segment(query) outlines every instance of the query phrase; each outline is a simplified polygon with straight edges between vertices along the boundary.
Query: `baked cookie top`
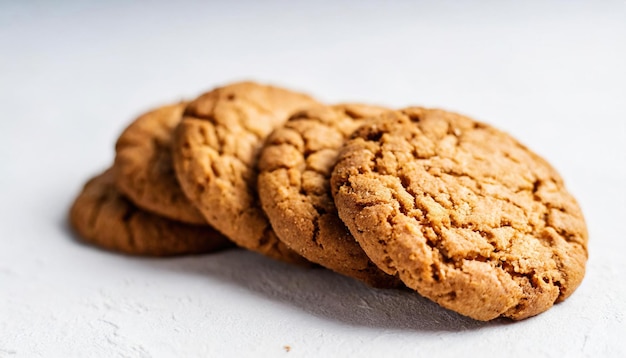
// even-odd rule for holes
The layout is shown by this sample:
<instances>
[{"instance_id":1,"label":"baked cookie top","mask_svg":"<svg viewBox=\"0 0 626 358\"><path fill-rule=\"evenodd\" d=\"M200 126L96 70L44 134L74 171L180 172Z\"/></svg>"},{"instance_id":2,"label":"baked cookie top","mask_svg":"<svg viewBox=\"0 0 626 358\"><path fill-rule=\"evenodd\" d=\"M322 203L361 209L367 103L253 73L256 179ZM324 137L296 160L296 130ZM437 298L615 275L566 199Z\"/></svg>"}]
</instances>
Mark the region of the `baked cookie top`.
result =
<instances>
[{"instance_id":1,"label":"baked cookie top","mask_svg":"<svg viewBox=\"0 0 626 358\"><path fill-rule=\"evenodd\" d=\"M175 169L184 192L204 215L208 222L240 246L288 262L304 262L306 261L278 240L261 208L256 190L257 176L256 166L259 152L265 138L273 129L285 122L291 113L301 108L317 104L311 97L280 88L248 82L243 82L215 89L202 95L188 105L182 121L176 129L173 148Z\"/></svg>"},{"instance_id":2,"label":"baked cookie top","mask_svg":"<svg viewBox=\"0 0 626 358\"><path fill-rule=\"evenodd\" d=\"M185 196L176 178L172 162L171 145L173 131L180 121L185 107L187 103L182 102L177 104L164 106L151 111L140 116L123 131L116 144L115 171L117 188L139 207L164 217L182 222L196 224L207 224L202 215Z\"/></svg>"},{"instance_id":3,"label":"baked cookie top","mask_svg":"<svg viewBox=\"0 0 626 358\"><path fill-rule=\"evenodd\" d=\"M70 210L70 223L82 239L89 243L105 249L133 255L146 256L168 256L207 253L234 246L228 239L208 226L202 226L186 224L164 218L139 209L121 195L116 189L113 170L110 169L87 182L82 191L75 200Z\"/></svg>"},{"instance_id":4,"label":"baked cookie top","mask_svg":"<svg viewBox=\"0 0 626 358\"><path fill-rule=\"evenodd\" d=\"M341 152L331 178L331 186L339 215L368 255L381 269L390 274L398 273L406 285L445 307L479 320L489 320L500 316L521 319L543 312L572 293L583 279L587 254L587 232L582 213L575 200L566 190L562 179L547 162L511 137L487 125L450 112L419 107L383 115L381 119L358 129Z\"/></svg>"},{"instance_id":5,"label":"baked cookie top","mask_svg":"<svg viewBox=\"0 0 626 358\"><path fill-rule=\"evenodd\" d=\"M260 156L259 165L258 189L262 205L279 239L305 258L337 272L363 281L375 287L391 287L399 285L399 279L386 274L376 267L368 258L337 215L330 189L330 176L339 150L351 133L368 118L377 116L384 112L386 108L354 104L313 107L295 114L284 125L273 132L268 138Z\"/></svg>"}]
</instances>

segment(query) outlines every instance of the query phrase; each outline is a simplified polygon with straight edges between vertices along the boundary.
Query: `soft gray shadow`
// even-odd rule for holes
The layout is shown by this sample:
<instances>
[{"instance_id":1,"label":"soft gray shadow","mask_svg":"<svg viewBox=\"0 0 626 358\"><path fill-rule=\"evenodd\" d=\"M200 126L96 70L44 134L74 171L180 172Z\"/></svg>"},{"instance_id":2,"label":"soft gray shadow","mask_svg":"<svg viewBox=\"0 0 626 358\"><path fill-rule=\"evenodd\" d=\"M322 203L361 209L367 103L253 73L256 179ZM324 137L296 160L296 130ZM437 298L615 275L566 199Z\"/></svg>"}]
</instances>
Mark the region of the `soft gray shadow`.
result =
<instances>
[{"instance_id":1,"label":"soft gray shadow","mask_svg":"<svg viewBox=\"0 0 626 358\"><path fill-rule=\"evenodd\" d=\"M510 324L508 319L498 319L488 322L477 321L445 309L409 290L379 289L372 288L358 281L321 268L304 268L272 260L261 255L238 249L230 250L206 255L171 258L143 258L127 256L129 260L139 265L147 265L156 270L164 270L185 275L198 275L199 279L209 277L231 285L247 289L251 294L295 307L314 316L350 325L386 329L428 331L445 331L454 332L477 329L491 326ZM58 228L65 232L68 238L81 245L86 245L75 233L64 216L58 223Z\"/></svg>"},{"instance_id":2,"label":"soft gray shadow","mask_svg":"<svg viewBox=\"0 0 626 358\"><path fill-rule=\"evenodd\" d=\"M255 253L235 249L202 257L190 257L166 260L142 259L137 261L157 269L214 278L223 282L245 288L252 294L298 308L314 316L350 325L384 329L427 331L446 331L455 332L497 325L509 324L510 320L500 319L489 322L480 322L445 309L413 292L406 290L374 289L358 281L321 268L302 268L269 259Z\"/></svg>"}]
</instances>

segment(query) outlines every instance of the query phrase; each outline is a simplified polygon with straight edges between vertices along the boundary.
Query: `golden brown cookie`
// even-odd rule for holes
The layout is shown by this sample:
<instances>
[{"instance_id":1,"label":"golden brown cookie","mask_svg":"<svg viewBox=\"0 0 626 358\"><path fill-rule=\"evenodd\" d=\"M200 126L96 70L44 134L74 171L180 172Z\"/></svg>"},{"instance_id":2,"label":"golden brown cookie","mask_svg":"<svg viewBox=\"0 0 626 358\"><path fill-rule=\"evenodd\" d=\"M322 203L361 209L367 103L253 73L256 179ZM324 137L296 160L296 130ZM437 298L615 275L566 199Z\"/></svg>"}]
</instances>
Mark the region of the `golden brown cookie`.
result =
<instances>
[{"instance_id":1,"label":"golden brown cookie","mask_svg":"<svg viewBox=\"0 0 626 358\"><path fill-rule=\"evenodd\" d=\"M275 128L285 122L291 113L301 108L317 104L310 96L275 87L243 82L215 89L201 96L189 104L182 120L175 132L173 150L176 173L184 192L203 214L208 222L240 246L288 262L303 262L306 261L278 240L261 208L256 190L257 175L256 166L259 151L267 135Z\"/></svg>"},{"instance_id":2,"label":"golden brown cookie","mask_svg":"<svg viewBox=\"0 0 626 358\"><path fill-rule=\"evenodd\" d=\"M144 114L138 118L126 128L117 141L116 145L115 170L117 188L140 208L170 219L193 224L207 224L202 215L185 196L177 181L173 166L171 152L172 132L181 120L186 103L182 102L177 104L164 106Z\"/></svg>"},{"instance_id":3,"label":"golden brown cookie","mask_svg":"<svg viewBox=\"0 0 626 358\"><path fill-rule=\"evenodd\" d=\"M339 150L351 133L368 118L377 116L386 111L385 108L356 104L352 105L323 106L314 107L295 114L284 125L273 132L268 138L259 159L259 169L258 188L262 205L279 239L305 258L337 272L363 281L375 287L395 287L400 285L398 278L386 274L370 261L338 216L331 194L329 180Z\"/></svg>"},{"instance_id":4,"label":"golden brown cookie","mask_svg":"<svg viewBox=\"0 0 626 358\"><path fill-rule=\"evenodd\" d=\"M587 255L587 232L582 213L575 200L566 190L562 179L548 163L508 135L489 126L449 112L419 108L410 108L400 112L384 114L382 120L360 127L342 150L331 178L331 186L339 215L368 255L385 272L399 275L406 285L445 307L479 320L489 320L500 316L521 319L541 313L569 296L583 280Z\"/></svg>"},{"instance_id":5,"label":"golden brown cookie","mask_svg":"<svg viewBox=\"0 0 626 358\"><path fill-rule=\"evenodd\" d=\"M202 226L186 224L160 217L137 208L120 194L114 186L114 172L110 169L89 181L78 196L70 209L70 223L79 235L87 242L105 249L133 255L148 256L168 256L207 253L233 246L231 242L222 235L208 226Z\"/></svg>"}]
</instances>

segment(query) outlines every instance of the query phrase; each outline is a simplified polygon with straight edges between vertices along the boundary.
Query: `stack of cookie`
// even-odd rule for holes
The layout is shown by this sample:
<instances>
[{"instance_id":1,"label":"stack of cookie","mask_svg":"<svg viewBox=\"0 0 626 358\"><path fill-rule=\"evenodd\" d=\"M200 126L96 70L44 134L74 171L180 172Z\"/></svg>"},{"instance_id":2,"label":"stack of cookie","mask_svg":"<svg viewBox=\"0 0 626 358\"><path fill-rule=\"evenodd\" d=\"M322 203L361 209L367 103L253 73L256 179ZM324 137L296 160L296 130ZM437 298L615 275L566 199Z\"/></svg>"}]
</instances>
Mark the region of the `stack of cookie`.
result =
<instances>
[{"instance_id":1,"label":"stack of cookie","mask_svg":"<svg viewBox=\"0 0 626 358\"><path fill-rule=\"evenodd\" d=\"M166 106L141 116L123 132L117 143L114 167L88 182L72 207L70 216L73 226L84 240L105 248L138 255L172 255L207 252L236 245L282 261L303 265L317 264L379 288L407 287L447 308L482 321L502 316L521 319L541 313L569 296L582 281L587 257L587 232L580 208L565 188L562 179L548 163L508 135L482 123L454 113L416 107L398 110L360 104L323 105L306 95L279 88L244 82L217 88L188 103Z\"/></svg>"}]
</instances>

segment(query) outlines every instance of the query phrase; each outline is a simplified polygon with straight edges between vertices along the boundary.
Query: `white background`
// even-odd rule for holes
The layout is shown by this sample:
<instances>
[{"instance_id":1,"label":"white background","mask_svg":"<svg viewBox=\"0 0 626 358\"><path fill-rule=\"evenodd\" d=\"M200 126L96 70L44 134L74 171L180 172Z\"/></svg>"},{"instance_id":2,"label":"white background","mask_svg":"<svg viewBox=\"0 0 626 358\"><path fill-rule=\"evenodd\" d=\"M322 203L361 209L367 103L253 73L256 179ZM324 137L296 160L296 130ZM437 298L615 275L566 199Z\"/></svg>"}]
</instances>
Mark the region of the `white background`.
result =
<instances>
[{"instance_id":1,"label":"white background","mask_svg":"<svg viewBox=\"0 0 626 358\"><path fill-rule=\"evenodd\" d=\"M295 356L488 356L625 356L626 270L626 193L626 2L440 2L436 3L367 1L277 2L138 2L0 1L0 357L52 357ZM209 256L172 259L139 259L104 252L78 243L66 223L67 208L85 181L111 163L115 138L134 116L156 105L192 97L219 84L243 78L298 88L326 101L364 101L392 106L425 105L459 111L508 131L555 165L584 210L590 234L588 270L584 282L571 298L540 316L516 323L505 320L483 323L459 316L408 292L375 290L326 271L295 268L238 249Z\"/></svg>"}]
</instances>

